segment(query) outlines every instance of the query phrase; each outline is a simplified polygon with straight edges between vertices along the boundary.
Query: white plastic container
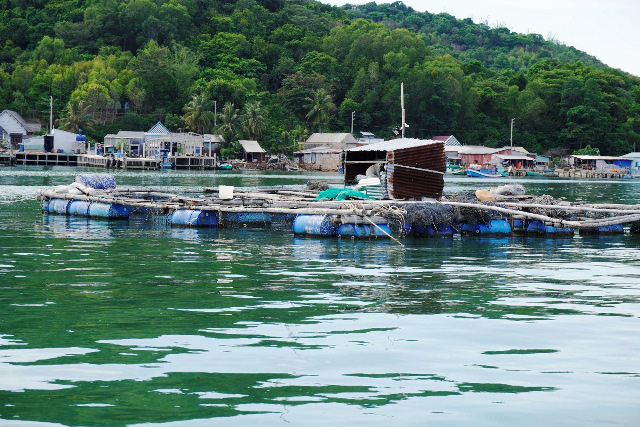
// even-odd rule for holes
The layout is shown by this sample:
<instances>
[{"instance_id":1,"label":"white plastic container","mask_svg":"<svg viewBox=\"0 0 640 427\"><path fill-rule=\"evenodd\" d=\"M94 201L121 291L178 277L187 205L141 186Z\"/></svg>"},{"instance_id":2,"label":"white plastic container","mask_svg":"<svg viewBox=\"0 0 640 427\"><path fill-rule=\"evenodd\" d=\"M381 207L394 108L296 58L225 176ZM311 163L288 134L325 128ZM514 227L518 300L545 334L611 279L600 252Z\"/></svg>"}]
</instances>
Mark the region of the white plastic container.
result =
<instances>
[{"instance_id":1,"label":"white plastic container","mask_svg":"<svg viewBox=\"0 0 640 427\"><path fill-rule=\"evenodd\" d=\"M219 188L219 198L223 200L226 200L233 199L234 187L235 186L230 186L220 185Z\"/></svg>"}]
</instances>

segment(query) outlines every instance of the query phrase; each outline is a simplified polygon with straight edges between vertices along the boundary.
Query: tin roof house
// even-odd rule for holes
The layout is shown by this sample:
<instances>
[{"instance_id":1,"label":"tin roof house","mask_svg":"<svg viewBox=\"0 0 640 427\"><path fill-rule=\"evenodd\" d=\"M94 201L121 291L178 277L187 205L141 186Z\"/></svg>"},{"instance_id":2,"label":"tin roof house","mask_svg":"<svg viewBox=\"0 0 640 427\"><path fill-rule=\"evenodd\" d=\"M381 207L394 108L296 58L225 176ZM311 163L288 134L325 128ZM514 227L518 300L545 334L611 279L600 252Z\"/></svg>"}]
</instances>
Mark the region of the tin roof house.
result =
<instances>
[{"instance_id":1,"label":"tin roof house","mask_svg":"<svg viewBox=\"0 0 640 427\"><path fill-rule=\"evenodd\" d=\"M24 136L31 134L40 130L42 126L38 123L33 122L29 123L17 112L10 110L3 110L0 114L0 134L8 135L13 134L20 134Z\"/></svg>"},{"instance_id":2,"label":"tin roof house","mask_svg":"<svg viewBox=\"0 0 640 427\"><path fill-rule=\"evenodd\" d=\"M238 141L242 148L243 152L243 157L246 162L259 162L264 161L266 151L261 147L258 141L252 140L240 140Z\"/></svg>"},{"instance_id":3,"label":"tin roof house","mask_svg":"<svg viewBox=\"0 0 640 427\"><path fill-rule=\"evenodd\" d=\"M303 144L305 148L294 153L300 165L305 166L311 169L336 171L341 166L341 156L343 151L357 146L374 142L374 139L365 141L355 139L353 135L349 133L313 133ZM372 138L373 134L363 132L362 134Z\"/></svg>"},{"instance_id":4,"label":"tin roof house","mask_svg":"<svg viewBox=\"0 0 640 427\"><path fill-rule=\"evenodd\" d=\"M10 141L15 148L25 139L30 135L40 130L42 126L38 123L29 123L17 112L10 110L3 110L0 114L0 141Z\"/></svg>"},{"instance_id":5,"label":"tin roof house","mask_svg":"<svg viewBox=\"0 0 640 427\"><path fill-rule=\"evenodd\" d=\"M443 142L445 146L445 148L447 147L462 146L461 142L454 136L453 135L450 135L446 136L433 136L431 139L434 141Z\"/></svg>"},{"instance_id":6,"label":"tin roof house","mask_svg":"<svg viewBox=\"0 0 640 427\"><path fill-rule=\"evenodd\" d=\"M358 145L358 141L349 133L313 133L304 143L305 149L310 148L325 146L332 148L337 148L343 150L356 147Z\"/></svg>"}]
</instances>

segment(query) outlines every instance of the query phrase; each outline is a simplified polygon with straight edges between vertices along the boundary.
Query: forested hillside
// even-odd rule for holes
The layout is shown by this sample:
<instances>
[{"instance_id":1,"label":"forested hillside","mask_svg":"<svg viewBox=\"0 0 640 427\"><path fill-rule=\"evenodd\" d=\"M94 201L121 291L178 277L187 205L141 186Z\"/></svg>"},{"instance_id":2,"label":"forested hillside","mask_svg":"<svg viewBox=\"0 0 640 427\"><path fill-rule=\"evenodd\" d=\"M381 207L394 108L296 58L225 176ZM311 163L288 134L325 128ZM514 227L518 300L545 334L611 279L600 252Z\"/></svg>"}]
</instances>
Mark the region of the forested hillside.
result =
<instances>
[{"instance_id":1,"label":"forested hillside","mask_svg":"<svg viewBox=\"0 0 640 427\"><path fill-rule=\"evenodd\" d=\"M351 112L356 111L355 129L372 131L388 138L399 123L399 85L405 82L409 136L423 137L453 133L466 144L504 145L508 140L509 121L516 117L515 141L533 151L572 150L589 144L610 155L630 151L640 139L640 78L606 67L587 54L531 34L523 35L443 14L418 13L400 3L337 8L311 0L47 0L32 1L0 0L0 108L16 109L26 117L47 120L50 94L54 100L54 115L58 126L72 130L82 127L94 140L119 129L140 130L161 119L172 129L212 133L215 121L228 144L238 138L258 138L273 151L288 152L310 131L349 131ZM218 118L213 117L214 101L218 108Z\"/></svg>"}]
</instances>

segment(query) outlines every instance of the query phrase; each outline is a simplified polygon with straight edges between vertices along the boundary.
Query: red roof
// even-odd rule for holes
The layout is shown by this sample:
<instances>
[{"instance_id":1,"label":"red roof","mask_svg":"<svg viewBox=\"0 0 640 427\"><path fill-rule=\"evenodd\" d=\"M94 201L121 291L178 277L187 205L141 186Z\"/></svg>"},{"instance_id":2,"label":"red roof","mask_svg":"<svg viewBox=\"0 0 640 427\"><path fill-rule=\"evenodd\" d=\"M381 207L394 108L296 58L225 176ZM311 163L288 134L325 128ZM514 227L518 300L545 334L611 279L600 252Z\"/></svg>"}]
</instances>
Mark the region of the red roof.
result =
<instances>
[{"instance_id":1,"label":"red roof","mask_svg":"<svg viewBox=\"0 0 640 427\"><path fill-rule=\"evenodd\" d=\"M430 139L440 141L444 141L448 140L451 136L434 136Z\"/></svg>"}]
</instances>

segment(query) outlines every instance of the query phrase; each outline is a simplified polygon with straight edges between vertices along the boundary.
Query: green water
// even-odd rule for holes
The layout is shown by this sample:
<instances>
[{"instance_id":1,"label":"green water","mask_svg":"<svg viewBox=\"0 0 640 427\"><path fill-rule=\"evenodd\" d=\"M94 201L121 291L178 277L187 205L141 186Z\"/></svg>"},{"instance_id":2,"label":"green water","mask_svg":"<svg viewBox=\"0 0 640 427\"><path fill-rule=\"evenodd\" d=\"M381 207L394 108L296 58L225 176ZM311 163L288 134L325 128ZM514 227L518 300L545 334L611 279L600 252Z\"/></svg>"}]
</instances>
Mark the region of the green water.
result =
<instances>
[{"instance_id":1,"label":"green water","mask_svg":"<svg viewBox=\"0 0 640 427\"><path fill-rule=\"evenodd\" d=\"M239 229L211 230L171 229L159 221L110 222L42 215L31 197L39 187L69 183L79 169L0 168L0 203L0 221L0 423L15 425L121 425L159 423L182 425L328 425L639 425L640 419L640 236L488 239L467 238L407 240L404 249L391 242L296 238L287 229L267 230ZM323 174L169 172L118 172L119 184L138 187L193 188L217 185L300 185ZM640 202L640 180L610 182L531 179L519 180L532 193L583 200ZM447 180L446 191L472 190L491 182L460 177Z\"/></svg>"}]
</instances>

